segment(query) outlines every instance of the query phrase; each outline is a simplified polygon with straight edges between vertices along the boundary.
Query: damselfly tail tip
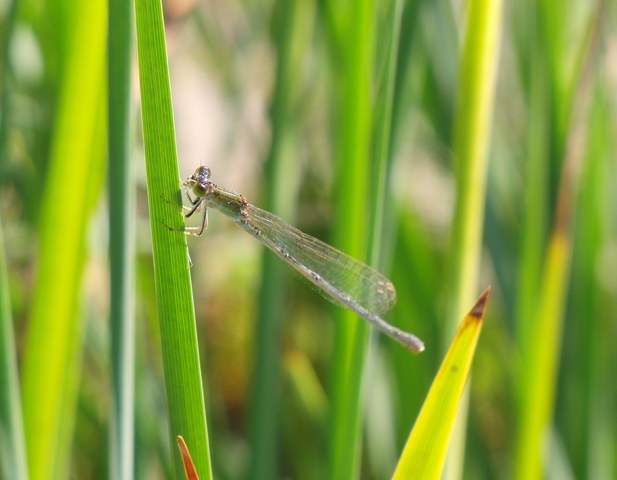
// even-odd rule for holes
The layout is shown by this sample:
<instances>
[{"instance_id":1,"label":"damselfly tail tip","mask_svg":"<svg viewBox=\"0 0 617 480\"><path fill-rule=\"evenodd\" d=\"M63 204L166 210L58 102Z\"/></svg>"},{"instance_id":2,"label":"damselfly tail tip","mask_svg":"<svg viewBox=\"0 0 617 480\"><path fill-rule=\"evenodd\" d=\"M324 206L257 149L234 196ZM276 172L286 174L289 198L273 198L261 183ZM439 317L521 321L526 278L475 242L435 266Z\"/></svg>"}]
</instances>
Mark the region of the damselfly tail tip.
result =
<instances>
[{"instance_id":1,"label":"damselfly tail tip","mask_svg":"<svg viewBox=\"0 0 617 480\"><path fill-rule=\"evenodd\" d=\"M387 329L382 327L382 331L388 335L399 343L412 353L417 354L423 351L425 347L423 341L414 335L399 329L388 324L387 325Z\"/></svg>"},{"instance_id":2,"label":"damselfly tail tip","mask_svg":"<svg viewBox=\"0 0 617 480\"><path fill-rule=\"evenodd\" d=\"M407 334L407 338L405 340L404 345L411 353L416 354L421 353L425 348L424 343L420 339L415 336L411 334Z\"/></svg>"}]
</instances>

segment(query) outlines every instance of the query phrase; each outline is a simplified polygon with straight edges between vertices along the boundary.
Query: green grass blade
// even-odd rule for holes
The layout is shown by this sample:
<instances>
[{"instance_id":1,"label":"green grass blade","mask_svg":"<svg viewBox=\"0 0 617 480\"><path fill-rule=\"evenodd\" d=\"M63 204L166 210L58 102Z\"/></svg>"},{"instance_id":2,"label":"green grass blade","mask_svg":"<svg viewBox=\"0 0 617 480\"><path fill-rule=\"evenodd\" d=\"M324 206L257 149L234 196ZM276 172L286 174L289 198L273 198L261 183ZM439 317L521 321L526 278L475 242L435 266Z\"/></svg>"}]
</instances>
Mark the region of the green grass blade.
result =
<instances>
[{"instance_id":1,"label":"green grass blade","mask_svg":"<svg viewBox=\"0 0 617 480\"><path fill-rule=\"evenodd\" d=\"M158 0L136 0L135 5L144 144L155 271L155 280L169 416L170 438L172 446L179 434L183 437L193 456L198 473L202 479L211 477L211 469L203 394L186 239L184 235L170 231L165 225L178 229L183 229L183 218L164 199L180 204L177 157L164 32L162 8ZM183 467L181 457L177 450L173 449L174 466L177 479L183 477Z\"/></svg>"},{"instance_id":2,"label":"green grass blade","mask_svg":"<svg viewBox=\"0 0 617 480\"><path fill-rule=\"evenodd\" d=\"M9 286L4 247L3 231L0 223L0 478L20 480L26 480L28 475L21 403L20 387L18 374L13 321L11 311Z\"/></svg>"},{"instance_id":3,"label":"green grass blade","mask_svg":"<svg viewBox=\"0 0 617 480\"><path fill-rule=\"evenodd\" d=\"M560 229L554 232L549 242L546 263L544 269L538 309L535 321L536 328L523 358L521 375L524 379L520 386L523 392L516 458L516 479L529 479L542 478L542 447L552 414L555 392L555 377L557 372L558 354L561 345L562 325L567 287L570 251L570 244L567 232Z\"/></svg>"},{"instance_id":4,"label":"green grass blade","mask_svg":"<svg viewBox=\"0 0 617 480\"><path fill-rule=\"evenodd\" d=\"M134 468L135 350L134 273L134 244L135 204L130 161L130 100L133 14L131 0L110 0L109 5L108 36L108 93L109 97L108 142L109 160L108 171L110 288L110 343L111 389L109 458L110 478L127 479L133 476Z\"/></svg>"},{"instance_id":5,"label":"green grass blade","mask_svg":"<svg viewBox=\"0 0 617 480\"><path fill-rule=\"evenodd\" d=\"M484 315L490 292L490 287L480 297L462 323L435 378L402 454L393 477L396 480L415 479L428 480L439 479L443 468L451 434L459 408L459 404L468 378L478 339L481 331Z\"/></svg>"},{"instance_id":6,"label":"green grass blade","mask_svg":"<svg viewBox=\"0 0 617 480\"><path fill-rule=\"evenodd\" d=\"M560 83L561 69L550 68L555 64L555 55L562 56L554 50L554 40L559 36L555 30L555 24L545 16L544 6L530 2L518 4L522 21L518 48L523 52L522 57L527 64L522 65L528 106L528 129L525 160L523 170L525 187L523 191L522 227L518 241L520 245L516 307L516 325L518 338L524 343L534 329L534 313L537 307L537 299L552 217L555 177L556 170L553 165L562 161L556 158L562 148L563 138L558 135L563 133L555 124L567 123L557 117L558 104L572 102L556 85Z\"/></svg>"},{"instance_id":7,"label":"green grass blade","mask_svg":"<svg viewBox=\"0 0 617 480\"><path fill-rule=\"evenodd\" d=\"M387 49L385 53L386 61L383 68L381 93L378 98L378 104L375 125L375 155L374 170L375 174L371 175L372 183L371 191L375 192L373 202L371 202L372 212L371 234L369 235L370 243L370 264L376 267L381 267L380 263L383 259L382 241L386 212L386 204L391 154L390 149L392 142L392 123L394 94L397 68L398 49L400 37L403 6L403 0L394 0L391 6L390 33L387 43Z\"/></svg>"},{"instance_id":8,"label":"green grass blade","mask_svg":"<svg viewBox=\"0 0 617 480\"><path fill-rule=\"evenodd\" d=\"M457 184L455 208L451 238L450 264L450 286L451 298L448 313L448 330L453 331L456 320L464 314L465 306L472 302L478 287L478 283L486 191L486 182L494 97L500 38L502 2L489 0L471 0L467 6L467 19L465 25L465 36L461 57L454 128L453 149L455 172ZM463 399L462 413L454 435L445 477L455 479L462 477L465 437L466 403Z\"/></svg>"},{"instance_id":9,"label":"green grass blade","mask_svg":"<svg viewBox=\"0 0 617 480\"><path fill-rule=\"evenodd\" d=\"M93 205L102 183L104 140L104 74L106 3L100 0L89 2L72 2L66 5L63 30L65 51L51 150L47 184L39 202L41 208L39 262L23 365L23 388L24 418L30 475L32 479L63 478L67 475L78 379L81 320L78 311L86 244L85 235Z\"/></svg>"},{"instance_id":10,"label":"green grass blade","mask_svg":"<svg viewBox=\"0 0 617 480\"><path fill-rule=\"evenodd\" d=\"M614 452L617 445L617 440L614 435L615 413L613 408L615 389L611 382L608 389L606 379L611 378L614 367L614 342L612 337L606 334L608 326L617 315L616 305L610 299L605 288L607 278L614 278L612 267L607 264L607 246L611 243L610 230L607 226L612 218L613 228L617 219L617 205L614 186L614 144L613 133L615 126L611 106L608 79L602 78L598 83L589 120L589 148L585 155L586 161L581 173L580 200L578 204L571 278L575 279L577 288L571 292L569 312L573 318L585 320L570 325L570 336L578 340L579 347L572 357L572 361L579 366L575 380L585 387L566 393L563 397L577 399L580 403L565 401L572 404L573 410L587 413L578 417L565 412L560 416L572 430L564 429L563 438L577 450L571 460L576 478L611 478L615 476ZM567 342L563 350L569 350Z\"/></svg>"},{"instance_id":11,"label":"green grass blade","mask_svg":"<svg viewBox=\"0 0 617 480\"><path fill-rule=\"evenodd\" d=\"M477 289L486 185L488 154L498 56L502 1L472 0L468 6L468 19L466 25L466 39L463 47L459 78L458 104L456 112L453 144L457 183L457 197L452 237L452 261L450 265L452 271L453 303L449 318L454 322L464 314L465 306L470 304Z\"/></svg>"},{"instance_id":12,"label":"green grass blade","mask_svg":"<svg viewBox=\"0 0 617 480\"><path fill-rule=\"evenodd\" d=\"M18 0L12 0L6 17L4 30L0 39L0 46L1 50L0 57L0 70L2 74L0 86L0 111L2 114L0 117L0 169L6 168L5 164L9 159L7 147L11 107L10 92L8 86L10 76L11 68L8 61L9 57L10 47L16 24Z\"/></svg>"},{"instance_id":13,"label":"green grass blade","mask_svg":"<svg viewBox=\"0 0 617 480\"><path fill-rule=\"evenodd\" d=\"M519 270L517 326L519 335L524 338L533 327L533 313L546 240L549 215L546 201L549 185L547 181L550 162L548 127L549 101L546 97L546 80L545 63L542 59L542 53L538 47L531 54L530 102L529 123L529 138L525 175L527 187L524 192L524 212L522 216L520 266Z\"/></svg>"},{"instance_id":14,"label":"green grass blade","mask_svg":"<svg viewBox=\"0 0 617 480\"><path fill-rule=\"evenodd\" d=\"M556 107L560 112L565 110L565 117L558 115L555 121L559 135L555 149L561 169L561 175L556 201L554 226L549 239L542 271L537 283L539 290L535 299L536 311L527 312L532 318L521 319L520 340L521 363L519 374L519 426L516 447L515 478L533 479L542 477L548 465L549 442L548 437L555 408L557 381L563 332L566 319L565 309L568 292L572 245L570 224L576 204L572 200L577 188L578 170L573 166L580 162L579 145L588 139L587 112L597 49L600 19L603 13L602 4L598 4L593 14L585 18L587 37L576 64L575 73L568 84L579 87L565 90L569 96L562 98L564 104L569 104L571 108ZM561 125L567 125L569 130L562 131ZM523 305L522 312L529 310Z\"/></svg>"},{"instance_id":15,"label":"green grass blade","mask_svg":"<svg viewBox=\"0 0 617 480\"><path fill-rule=\"evenodd\" d=\"M270 252L264 248L258 318L255 328L255 367L253 375L250 415L251 462L249 468L249 478L278 478L278 451L281 380L281 330L286 310L286 298L288 269ZM308 43L308 35L314 15L314 4L310 1L297 1L281 0L276 11L273 39L277 54L275 91L270 109L272 132L270 150L265 166L265 182L268 186L266 192L265 209L287 219L294 219L296 203L295 198L302 170L298 166L296 155L285 150L296 130L296 125L290 115L291 107L297 94L303 50Z\"/></svg>"},{"instance_id":16,"label":"green grass blade","mask_svg":"<svg viewBox=\"0 0 617 480\"><path fill-rule=\"evenodd\" d=\"M337 88L341 98L337 113L337 131L340 132L335 150L338 163L336 169L336 199L334 246L361 260L366 255L368 227L366 220L370 164L369 159L372 123L371 82L374 43L373 20L375 4L370 0L344 3L347 9L345 34L338 37L343 40L340 78ZM349 311L337 310L335 314L335 335L330 382L331 395L332 399L329 478L340 480L357 478L359 473L361 434L361 390L368 326Z\"/></svg>"}]
</instances>

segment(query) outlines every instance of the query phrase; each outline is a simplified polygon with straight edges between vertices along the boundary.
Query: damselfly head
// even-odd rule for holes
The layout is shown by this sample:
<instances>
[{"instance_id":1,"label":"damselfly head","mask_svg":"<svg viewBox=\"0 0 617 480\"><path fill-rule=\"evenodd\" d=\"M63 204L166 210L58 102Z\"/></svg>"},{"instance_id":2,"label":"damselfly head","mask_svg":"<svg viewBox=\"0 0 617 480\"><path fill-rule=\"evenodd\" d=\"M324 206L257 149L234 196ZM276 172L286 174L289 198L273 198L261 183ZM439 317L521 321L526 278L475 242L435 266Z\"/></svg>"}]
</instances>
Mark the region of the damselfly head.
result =
<instances>
[{"instance_id":1,"label":"damselfly head","mask_svg":"<svg viewBox=\"0 0 617 480\"><path fill-rule=\"evenodd\" d=\"M208 183L211 173L209 167L205 166L201 166L196 169L191 178L196 184L204 184Z\"/></svg>"}]
</instances>

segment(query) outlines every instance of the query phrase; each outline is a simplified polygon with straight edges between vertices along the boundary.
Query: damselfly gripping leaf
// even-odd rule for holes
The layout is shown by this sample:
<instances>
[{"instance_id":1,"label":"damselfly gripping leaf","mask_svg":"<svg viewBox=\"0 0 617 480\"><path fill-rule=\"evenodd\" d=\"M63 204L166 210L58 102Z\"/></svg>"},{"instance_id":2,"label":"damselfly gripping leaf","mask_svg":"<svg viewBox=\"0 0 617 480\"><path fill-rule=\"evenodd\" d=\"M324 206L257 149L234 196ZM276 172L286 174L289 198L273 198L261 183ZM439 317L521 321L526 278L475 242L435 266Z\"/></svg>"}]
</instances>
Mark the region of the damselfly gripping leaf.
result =
<instances>
[{"instance_id":1,"label":"damselfly gripping leaf","mask_svg":"<svg viewBox=\"0 0 617 480\"><path fill-rule=\"evenodd\" d=\"M381 316L392 308L397 300L394 285L383 275L374 269L317 239L300 231L276 216L251 204L240 194L218 186L209 180L211 173L209 167L201 166L182 184L183 191L191 205L181 214L187 218L200 211L202 215L201 225L185 227L181 232L199 237L207 227L207 207L213 207L232 219L237 225L264 244L281 259L306 278L330 301L354 312L384 333L400 343L413 353L420 353L425 347L420 339L389 324Z\"/></svg>"}]
</instances>

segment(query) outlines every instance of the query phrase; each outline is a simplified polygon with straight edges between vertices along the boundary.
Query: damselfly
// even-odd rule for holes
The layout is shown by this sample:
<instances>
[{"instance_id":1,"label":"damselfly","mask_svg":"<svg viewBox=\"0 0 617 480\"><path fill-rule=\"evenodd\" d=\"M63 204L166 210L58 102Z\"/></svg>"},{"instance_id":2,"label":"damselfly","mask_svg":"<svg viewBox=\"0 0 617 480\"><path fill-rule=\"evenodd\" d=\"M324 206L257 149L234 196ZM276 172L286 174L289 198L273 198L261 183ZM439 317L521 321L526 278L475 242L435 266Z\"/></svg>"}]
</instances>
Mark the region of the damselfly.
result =
<instances>
[{"instance_id":1,"label":"damselfly","mask_svg":"<svg viewBox=\"0 0 617 480\"><path fill-rule=\"evenodd\" d=\"M383 275L374 269L317 239L300 231L276 216L249 203L244 196L210 182L210 168L201 165L181 186L190 203L181 213L186 219L203 209L201 224L197 226L186 226L182 231L187 234L200 236L208 226L208 207L213 207L232 219L241 228L262 242L281 259L310 281L324 297L336 304L354 312L384 333L400 343L413 353L420 353L425 347L420 339L389 324L381 316L392 308L397 300L394 285Z\"/></svg>"}]
</instances>

